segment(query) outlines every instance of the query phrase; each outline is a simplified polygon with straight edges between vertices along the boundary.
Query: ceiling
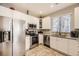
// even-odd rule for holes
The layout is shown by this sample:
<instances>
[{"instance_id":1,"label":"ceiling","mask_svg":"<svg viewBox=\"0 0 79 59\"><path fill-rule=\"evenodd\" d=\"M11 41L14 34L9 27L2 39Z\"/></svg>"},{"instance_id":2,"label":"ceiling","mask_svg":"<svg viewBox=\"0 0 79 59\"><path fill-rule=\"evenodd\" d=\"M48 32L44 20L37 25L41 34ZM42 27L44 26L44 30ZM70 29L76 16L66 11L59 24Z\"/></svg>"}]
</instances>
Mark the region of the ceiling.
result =
<instances>
[{"instance_id":1,"label":"ceiling","mask_svg":"<svg viewBox=\"0 0 79 59\"><path fill-rule=\"evenodd\" d=\"M45 16L52 13L64 8L65 8L74 4L75 3L0 3L0 5L7 7L14 7L15 9L24 13L27 13L27 10L29 10L29 14L35 16L39 17L40 16Z\"/></svg>"}]
</instances>

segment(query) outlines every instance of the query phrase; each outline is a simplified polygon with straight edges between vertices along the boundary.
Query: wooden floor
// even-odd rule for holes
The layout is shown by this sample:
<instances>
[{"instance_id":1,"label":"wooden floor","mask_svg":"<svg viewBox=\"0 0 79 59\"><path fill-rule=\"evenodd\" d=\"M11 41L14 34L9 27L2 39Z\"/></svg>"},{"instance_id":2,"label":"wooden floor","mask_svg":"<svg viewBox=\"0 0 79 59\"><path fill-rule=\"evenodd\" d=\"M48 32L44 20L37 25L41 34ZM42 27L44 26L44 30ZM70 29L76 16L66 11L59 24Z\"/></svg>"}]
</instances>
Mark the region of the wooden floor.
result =
<instances>
[{"instance_id":1,"label":"wooden floor","mask_svg":"<svg viewBox=\"0 0 79 59\"><path fill-rule=\"evenodd\" d=\"M29 56L64 56L64 55L53 50L45 46L41 45L38 46L30 50L26 51L26 54L24 55Z\"/></svg>"}]
</instances>

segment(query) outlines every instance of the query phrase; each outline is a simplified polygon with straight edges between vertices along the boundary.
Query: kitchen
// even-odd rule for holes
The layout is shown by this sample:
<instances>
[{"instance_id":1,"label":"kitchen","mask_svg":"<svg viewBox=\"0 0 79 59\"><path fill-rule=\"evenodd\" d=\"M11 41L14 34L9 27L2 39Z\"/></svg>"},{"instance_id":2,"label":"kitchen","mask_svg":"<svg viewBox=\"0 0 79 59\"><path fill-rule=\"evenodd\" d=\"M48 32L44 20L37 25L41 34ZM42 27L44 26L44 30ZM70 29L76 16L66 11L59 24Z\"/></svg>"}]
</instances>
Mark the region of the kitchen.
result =
<instances>
[{"instance_id":1,"label":"kitchen","mask_svg":"<svg viewBox=\"0 0 79 59\"><path fill-rule=\"evenodd\" d=\"M25 4L16 4L18 3L10 4L8 3L4 4L6 3L1 4L0 2L0 33L1 31L0 35L1 39L0 37L0 55L7 55L7 53L9 57L10 55L15 56L21 56L19 55L25 56L29 56L27 55L31 56L32 55L37 56L42 55L47 56L51 55L52 56L57 56L55 55L60 56L60 55L64 56L79 56L79 23L78 25L79 21L79 16L78 18L79 12L79 4L77 3L56 3L52 4L48 3L46 4L42 3L36 4L30 4L32 3L28 4L27 3ZM33 11L35 12L39 12L37 11L36 10L36 9L40 11L40 13L34 14L33 13L32 11ZM47 51L51 50L50 49L57 52L52 53L54 52L49 53L51 52L45 52ZM49 49L44 52L42 48ZM8 35L8 39L10 40L8 40L3 36L5 36ZM4 46L8 46L7 45L11 48L10 49L6 49L8 48ZM39 5L43 6L42 8L47 8L45 9L41 9L41 7ZM43 10L45 11L44 13L41 11L39 10ZM33 8L32 10L31 12L30 9L31 11L31 9L29 8ZM34 50L36 47L37 49L38 50ZM26 11L21 10L24 9L26 10ZM49 6L51 7L49 10ZM10 46L8 45L10 42ZM47 10L47 11L44 10L48 9ZM28 10L26 9L27 8L28 8ZM32 51L33 49L34 51ZM24 8L23 7L24 5ZM23 8L20 8L21 7ZM5 24L7 25L4 25ZM33 52L30 52L31 51ZM26 6L26 8L25 7Z\"/></svg>"}]
</instances>

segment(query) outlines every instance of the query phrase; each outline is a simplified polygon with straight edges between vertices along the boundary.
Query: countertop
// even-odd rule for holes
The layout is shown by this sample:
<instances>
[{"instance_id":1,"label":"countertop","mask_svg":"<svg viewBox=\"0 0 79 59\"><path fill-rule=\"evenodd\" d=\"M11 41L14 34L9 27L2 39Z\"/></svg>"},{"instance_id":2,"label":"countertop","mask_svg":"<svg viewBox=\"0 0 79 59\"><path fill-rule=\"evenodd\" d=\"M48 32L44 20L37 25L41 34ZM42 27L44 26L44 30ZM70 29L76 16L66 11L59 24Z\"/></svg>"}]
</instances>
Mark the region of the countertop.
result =
<instances>
[{"instance_id":1,"label":"countertop","mask_svg":"<svg viewBox=\"0 0 79 59\"><path fill-rule=\"evenodd\" d=\"M77 40L79 41L79 38L69 37L64 37L60 36L50 35L53 37L64 38L66 39Z\"/></svg>"},{"instance_id":2,"label":"countertop","mask_svg":"<svg viewBox=\"0 0 79 59\"><path fill-rule=\"evenodd\" d=\"M54 37L62 38L69 39L75 40L79 40L79 38L76 38L68 36L59 36L48 34L42 34L44 35L48 35Z\"/></svg>"}]
</instances>

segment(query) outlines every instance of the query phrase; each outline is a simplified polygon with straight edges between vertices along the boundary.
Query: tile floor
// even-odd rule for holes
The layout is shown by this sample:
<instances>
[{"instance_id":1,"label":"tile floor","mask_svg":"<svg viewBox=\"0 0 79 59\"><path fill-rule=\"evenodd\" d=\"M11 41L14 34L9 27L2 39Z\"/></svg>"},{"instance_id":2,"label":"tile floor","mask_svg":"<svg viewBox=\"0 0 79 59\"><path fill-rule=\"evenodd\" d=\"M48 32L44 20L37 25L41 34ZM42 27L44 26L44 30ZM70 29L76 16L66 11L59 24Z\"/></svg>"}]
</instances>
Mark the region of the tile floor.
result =
<instances>
[{"instance_id":1,"label":"tile floor","mask_svg":"<svg viewBox=\"0 0 79 59\"><path fill-rule=\"evenodd\" d=\"M26 51L25 54L27 56L64 56L64 55L59 53L55 51L54 50L42 45L40 45L36 47L31 49L31 50ZM11 56L12 51L11 53L12 48L11 50L10 46L11 48L11 43L3 43L3 45L2 49L0 49L0 57L2 55L7 56ZM0 48L1 46L2 46L1 44ZM15 50L14 52L16 52Z\"/></svg>"},{"instance_id":2,"label":"tile floor","mask_svg":"<svg viewBox=\"0 0 79 59\"><path fill-rule=\"evenodd\" d=\"M40 45L30 50L26 51L26 54L24 55L29 56L64 56L64 55L59 53L55 51L54 50L42 45Z\"/></svg>"},{"instance_id":3,"label":"tile floor","mask_svg":"<svg viewBox=\"0 0 79 59\"><path fill-rule=\"evenodd\" d=\"M0 43L0 56L12 56L12 42L2 42L4 43ZM14 43L13 48L13 55L16 56L20 56L24 55L24 50L22 49L25 49L21 47L23 47L22 43L18 42L16 43Z\"/></svg>"}]
</instances>

